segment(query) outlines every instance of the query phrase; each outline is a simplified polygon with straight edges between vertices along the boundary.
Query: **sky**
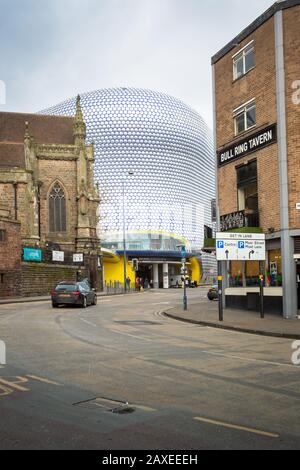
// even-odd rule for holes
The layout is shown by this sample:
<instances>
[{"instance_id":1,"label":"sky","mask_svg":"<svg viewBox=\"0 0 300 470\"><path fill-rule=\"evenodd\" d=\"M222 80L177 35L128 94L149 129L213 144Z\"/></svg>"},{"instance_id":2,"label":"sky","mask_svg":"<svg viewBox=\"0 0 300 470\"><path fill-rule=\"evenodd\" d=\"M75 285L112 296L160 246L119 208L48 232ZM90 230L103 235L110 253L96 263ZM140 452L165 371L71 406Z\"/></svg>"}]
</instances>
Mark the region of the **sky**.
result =
<instances>
[{"instance_id":1,"label":"sky","mask_svg":"<svg viewBox=\"0 0 300 470\"><path fill-rule=\"evenodd\" d=\"M5 104L1 104L1 85L0 90L0 111L36 112L83 92L112 87L129 87L146 88L167 93L183 101L197 110L212 128L211 57L272 4L272 0L39 0L0 0L0 85L5 83L6 93Z\"/></svg>"}]
</instances>

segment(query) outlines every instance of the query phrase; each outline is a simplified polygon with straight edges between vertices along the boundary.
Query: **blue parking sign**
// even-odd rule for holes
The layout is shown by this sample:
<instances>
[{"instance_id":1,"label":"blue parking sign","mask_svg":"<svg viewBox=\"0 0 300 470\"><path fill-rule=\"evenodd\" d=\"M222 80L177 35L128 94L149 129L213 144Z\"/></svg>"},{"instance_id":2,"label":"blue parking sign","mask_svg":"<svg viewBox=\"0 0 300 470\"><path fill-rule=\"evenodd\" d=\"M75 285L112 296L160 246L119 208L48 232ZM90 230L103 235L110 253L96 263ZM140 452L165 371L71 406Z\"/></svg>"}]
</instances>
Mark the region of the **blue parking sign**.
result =
<instances>
[{"instance_id":1,"label":"blue parking sign","mask_svg":"<svg viewBox=\"0 0 300 470\"><path fill-rule=\"evenodd\" d=\"M238 244L238 248L241 249L245 249L245 242L243 241L239 241Z\"/></svg>"},{"instance_id":2,"label":"blue parking sign","mask_svg":"<svg viewBox=\"0 0 300 470\"><path fill-rule=\"evenodd\" d=\"M224 249L224 241L218 241L217 244L218 249Z\"/></svg>"}]
</instances>

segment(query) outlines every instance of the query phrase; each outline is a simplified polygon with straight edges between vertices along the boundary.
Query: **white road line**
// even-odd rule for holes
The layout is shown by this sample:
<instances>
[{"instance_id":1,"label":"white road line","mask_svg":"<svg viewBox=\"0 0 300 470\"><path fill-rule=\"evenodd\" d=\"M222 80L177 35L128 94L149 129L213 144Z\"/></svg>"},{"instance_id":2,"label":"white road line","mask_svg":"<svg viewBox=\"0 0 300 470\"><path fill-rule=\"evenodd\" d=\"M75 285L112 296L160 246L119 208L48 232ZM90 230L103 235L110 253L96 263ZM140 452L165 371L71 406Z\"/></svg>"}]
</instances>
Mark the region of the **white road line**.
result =
<instances>
[{"instance_id":1,"label":"white road line","mask_svg":"<svg viewBox=\"0 0 300 470\"><path fill-rule=\"evenodd\" d=\"M91 322L88 322L90 321L84 319L79 316L79 319L83 322L89 325L95 327L97 327L100 326Z\"/></svg>"},{"instance_id":2,"label":"white road line","mask_svg":"<svg viewBox=\"0 0 300 470\"><path fill-rule=\"evenodd\" d=\"M263 364L273 365L283 367L287 367L295 369L297 367L294 365L285 363L281 363L270 361L263 360L259 359L255 359L238 356L234 355L226 354L204 350L199 350L204 354L216 356L233 359L235 359L246 362L262 363Z\"/></svg>"},{"instance_id":3,"label":"white road line","mask_svg":"<svg viewBox=\"0 0 300 470\"><path fill-rule=\"evenodd\" d=\"M280 438L279 434L272 433L256 429L243 426L237 425L232 424L214 420L200 417L195 417L194 420L199 421L205 423L227 428L241 431L255 434L260 435L265 437L276 438Z\"/></svg>"},{"instance_id":4,"label":"white road line","mask_svg":"<svg viewBox=\"0 0 300 470\"><path fill-rule=\"evenodd\" d=\"M153 343L153 340L148 338L141 337L127 333L121 332L117 330L110 329L109 331L117 334L134 338L142 341L151 342Z\"/></svg>"},{"instance_id":5,"label":"white road line","mask_svg":"<svg viewBox=\"0 0 300 470\"><path fill-rule=\"evenodd\" d=\"M51 385L61 386L62 385L58 383L51 380L47 379L37 376L33 375L28 375L27 373L26 377L27 377L40 382Z\"/></svg>"},{"instance_id":6,"label":"white road line","mask_svg":"<svg viewBox=\"0 0 300 470\"><path fill-rule=\"evenodd\" d=\"M171 302L161 302L157 303L153 303L149 305L155 306L162 305L170 305Z\"/></svg>"},{"instance_id":7,"label":"white road line","mask_svg":"<svg viewBox=\"0 0 300 470\"><path fill-rule=\"evenodd\" d=\"M134 404L132 405L130 405L140 410L148 412L155 412L158 410L147 406L136 405Z\"/></svg>"}]
</instances>

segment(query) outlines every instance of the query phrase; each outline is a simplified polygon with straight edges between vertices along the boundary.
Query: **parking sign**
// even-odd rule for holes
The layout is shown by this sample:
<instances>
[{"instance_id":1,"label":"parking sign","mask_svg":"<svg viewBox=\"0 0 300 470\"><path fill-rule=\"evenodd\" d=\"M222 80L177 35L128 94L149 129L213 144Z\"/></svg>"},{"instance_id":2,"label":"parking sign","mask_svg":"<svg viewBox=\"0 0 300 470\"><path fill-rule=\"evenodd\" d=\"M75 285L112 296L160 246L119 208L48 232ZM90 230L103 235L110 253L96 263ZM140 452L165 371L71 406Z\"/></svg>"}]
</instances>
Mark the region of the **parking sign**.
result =
<instances>
[{"instance_id":1,"label":"parking sign","mask_svg":"<svg viewBox=\"0 0 300 470\"><path fill-rule=\"evenodd\" d=\"M265 236L264 234L238 233L220 232L222 233L217 233L216 240L216 253L218 261L263 261L266 259Z\"/></svg>"}]
</instances>

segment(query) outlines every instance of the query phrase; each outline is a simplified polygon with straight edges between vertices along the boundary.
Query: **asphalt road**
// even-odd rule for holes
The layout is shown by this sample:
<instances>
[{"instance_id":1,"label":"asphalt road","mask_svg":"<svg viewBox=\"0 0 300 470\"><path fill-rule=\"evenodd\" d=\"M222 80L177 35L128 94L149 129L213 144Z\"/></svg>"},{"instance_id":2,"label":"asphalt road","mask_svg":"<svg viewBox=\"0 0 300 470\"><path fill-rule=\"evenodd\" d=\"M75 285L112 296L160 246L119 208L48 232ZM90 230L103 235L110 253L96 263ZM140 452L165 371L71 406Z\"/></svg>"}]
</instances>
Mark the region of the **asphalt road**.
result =
<instances>
[{"instance_id":1,"label":"asphalt road","mask_svg":"<svg viewBox=\"0 0 300 470\"><path fill-rule=\"evenodd\" d=\"M100 299L98 306L86 309L70 308L52 309L48 302L0 306L0 340L5 341L7 349L7 365L0 368L0 449L130 449L154 450L167 449L263 449L300 448L300 368L291 364L291 341L212 329L178 322L164 317L159 312L181 302L182 291L158 291L146 293ZM189 290L190 297L199 299L199 309L208 305L204 289Z\"/></svg>"}]
</instances>

